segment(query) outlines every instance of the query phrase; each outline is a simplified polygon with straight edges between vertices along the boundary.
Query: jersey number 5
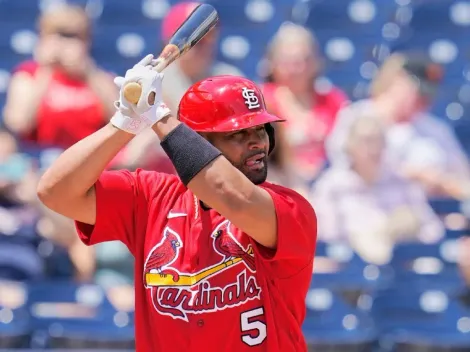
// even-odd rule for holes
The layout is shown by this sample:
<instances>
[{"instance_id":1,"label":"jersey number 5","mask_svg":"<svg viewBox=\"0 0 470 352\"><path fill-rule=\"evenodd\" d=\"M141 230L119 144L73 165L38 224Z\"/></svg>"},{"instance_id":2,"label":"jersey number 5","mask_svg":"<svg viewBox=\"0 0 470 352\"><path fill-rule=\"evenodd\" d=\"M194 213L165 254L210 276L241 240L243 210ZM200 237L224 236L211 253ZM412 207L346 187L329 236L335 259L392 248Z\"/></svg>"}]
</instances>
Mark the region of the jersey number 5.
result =
<instances>
[{"instance_id":1,"label":"jersey number 5","mask_svg":"<svg viewBox=\"0 0 470 352\"><path fill-rule=\"evenodd\" d=\"M260 307L255 309L241 313L240 317L241 321L242 341L246 344L250 346L255 346L259 345L266 339L267 335L267 329L266 324L259 319L264 315L264 307Z\"/></svg>"}]
</instances>

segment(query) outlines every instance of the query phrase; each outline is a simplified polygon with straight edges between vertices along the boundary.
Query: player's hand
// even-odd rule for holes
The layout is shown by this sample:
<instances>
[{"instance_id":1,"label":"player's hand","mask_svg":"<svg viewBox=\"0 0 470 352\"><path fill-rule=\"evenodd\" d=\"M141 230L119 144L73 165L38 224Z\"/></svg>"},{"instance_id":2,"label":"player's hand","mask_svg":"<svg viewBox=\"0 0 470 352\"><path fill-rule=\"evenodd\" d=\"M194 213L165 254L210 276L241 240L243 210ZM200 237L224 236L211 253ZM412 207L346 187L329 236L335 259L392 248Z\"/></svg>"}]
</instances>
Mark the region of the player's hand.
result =
<instances>
[{"instance_id":1,"label":"player's hand","mask_svg":"<svg viewBox=\"0 0 470 352\"><path fill-rule=\"evenodd\" d=\"M136 134L149 127L170 114L169 108L163 103L162 92L162 84L163 74L158 72L153 69L157 62L152 54L148 54L131 69L127 71L124 77L118 76L113 80L119 89L119 100L115 102L115 106L120 116L114 117L110 120L115 126L128 132ZM127 83L135 83L141 84L142 92L139 100L136 105L125 99L124 88ZM151 96L155 97L153 106L149 102ZM131 118L134 122L123 122L127 118Z\"/></svg>"},{"instance_id":2,"label":"player's hand","mask_svg":"<svg viewBox=\"0 0 470 352\"><path fill-rule=\"evenodd\" d=\"M127 71L125 77L116 77L114 81L120 90L120 98L118 104L118 109L127 111L128 110L132 110L128 113L140 116L149 117L151 110L156 110L163 104L162 87L163 73L159 73L153 69L157 61L152 54L149 54L139 62L131 69ZM125 84L135 82L141 84L142 92L140 98L137 104L130 103L124 96L124 88ZM154 94L154 103L153 105L149 103L150 97Z\"/></svg>"}]
</instances>

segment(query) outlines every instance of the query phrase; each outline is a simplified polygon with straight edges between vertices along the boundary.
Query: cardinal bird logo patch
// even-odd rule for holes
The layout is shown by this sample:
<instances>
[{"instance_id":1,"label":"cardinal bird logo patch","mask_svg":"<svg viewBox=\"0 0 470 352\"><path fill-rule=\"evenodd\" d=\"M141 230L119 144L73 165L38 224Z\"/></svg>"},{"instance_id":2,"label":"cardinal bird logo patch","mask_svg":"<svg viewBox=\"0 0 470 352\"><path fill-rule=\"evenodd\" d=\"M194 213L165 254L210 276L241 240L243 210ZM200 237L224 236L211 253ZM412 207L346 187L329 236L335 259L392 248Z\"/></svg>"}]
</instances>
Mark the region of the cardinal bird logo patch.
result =
<instances>
[{"instance_id":1,"label":"cardinal bird logo patch","mask_svg":"<svg viewBox=\"0 0 470 352\"><path fill-rule=\"evenodd\" d=\"M169 227L165 228L162 240L152 248L145 262L144 269L144 285L150 291L152 302L156 311L161 314L188 321L188 314L197 314L213 312L240 305L250 300L260 299L261 290L256 281L256 268L252 245L244 247L231 230L231 223L226 219L212 231L210 237L213 251L210 257L214 259L213 264L193 273L183 271L178 268L184 267L188 268L193 259L189 256L186 258L184 245L179 235Z\"/></svg>"},{"instance_id":2,"label":"cardinal bird logo patch","mask_svg":"<svg viewBox=\"0 0 470 352\"><path fill-rule=\"evenodd\" d=\"M214 239L214 247L216 251L224 257L224 263L237 258L241 259L250 271L255 272L255 264L254 257L246 250L242 246L235 238L230 231L230 223L227 221L222 224L221 228L215 231L212 236Z\"/></svg>"},{"instance_id":3,"label":"cardinal bird logo patch","mask_svg":"<svg viewBox=\"0 0 470 352\"><path fill-rule=\"evenodd\" d=\"M144 265L145 269L144 276L148 274L157 274L164 278L167 274L171 270L171 274L175 275L178 280L177 273L168 266L173 263L177 257L179 248L182 246L182 242L178 234L167 227L164 232L163 240L153 248ZM144 278L144 284L146 281L145 276ZM165 270L165 275L163 272Z\"/></svg>"}]
</instances>

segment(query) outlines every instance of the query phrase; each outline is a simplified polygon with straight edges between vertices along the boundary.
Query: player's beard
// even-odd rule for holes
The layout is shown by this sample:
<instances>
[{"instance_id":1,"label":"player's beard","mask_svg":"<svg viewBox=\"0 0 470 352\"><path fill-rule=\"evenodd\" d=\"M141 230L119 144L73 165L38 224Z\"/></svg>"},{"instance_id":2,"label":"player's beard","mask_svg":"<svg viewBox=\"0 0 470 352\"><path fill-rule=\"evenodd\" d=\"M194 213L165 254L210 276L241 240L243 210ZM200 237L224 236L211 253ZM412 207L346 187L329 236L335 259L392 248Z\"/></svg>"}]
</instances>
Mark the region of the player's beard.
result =
<instances>
[{"instance_id":1,"label":"player's beard","mask_svg":"<svg viewBox=\"0 0 470 352\"><path fill-rule=\"evenodd\" d=\"M239 169L248 179L256 185L261 184L266 181L267 177L268 169L268 161L267 154L262 158L263 166L258 170L253 170L249 168L246 164L246 159L247 159L254 155L254 153L250 153L252 154L244 158L243 158L241 162L235 163L231 161L233 165Z\"/></svg>"}]
</instances>

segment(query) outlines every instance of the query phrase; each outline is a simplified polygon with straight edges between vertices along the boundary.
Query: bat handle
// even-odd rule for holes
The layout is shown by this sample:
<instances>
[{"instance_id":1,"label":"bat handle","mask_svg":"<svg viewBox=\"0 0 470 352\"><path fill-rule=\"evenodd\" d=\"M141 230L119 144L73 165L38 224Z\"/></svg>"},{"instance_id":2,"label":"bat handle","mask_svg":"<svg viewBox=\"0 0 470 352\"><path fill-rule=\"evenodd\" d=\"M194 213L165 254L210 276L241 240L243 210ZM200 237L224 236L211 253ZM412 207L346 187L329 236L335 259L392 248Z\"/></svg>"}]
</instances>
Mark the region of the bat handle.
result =
<instances>
[{"instance_id":1,"label":"bat handle","mask_svg":"<svg viewBox=\"0 0 470 352\"><path fill-rule=\"evenodd\" d=\"M136 82L130 82L125 85L123 89L124 96L126 100L133 104L137 104L139 102L142 92L142 88L140 84ZM162 72L168 65L168 61L163 59L157 59L157 63L152 69L158 72ZM155 101L155 93L151 93L148 98L148 104L153 105Z\"/></svg>"}]
</instances>

